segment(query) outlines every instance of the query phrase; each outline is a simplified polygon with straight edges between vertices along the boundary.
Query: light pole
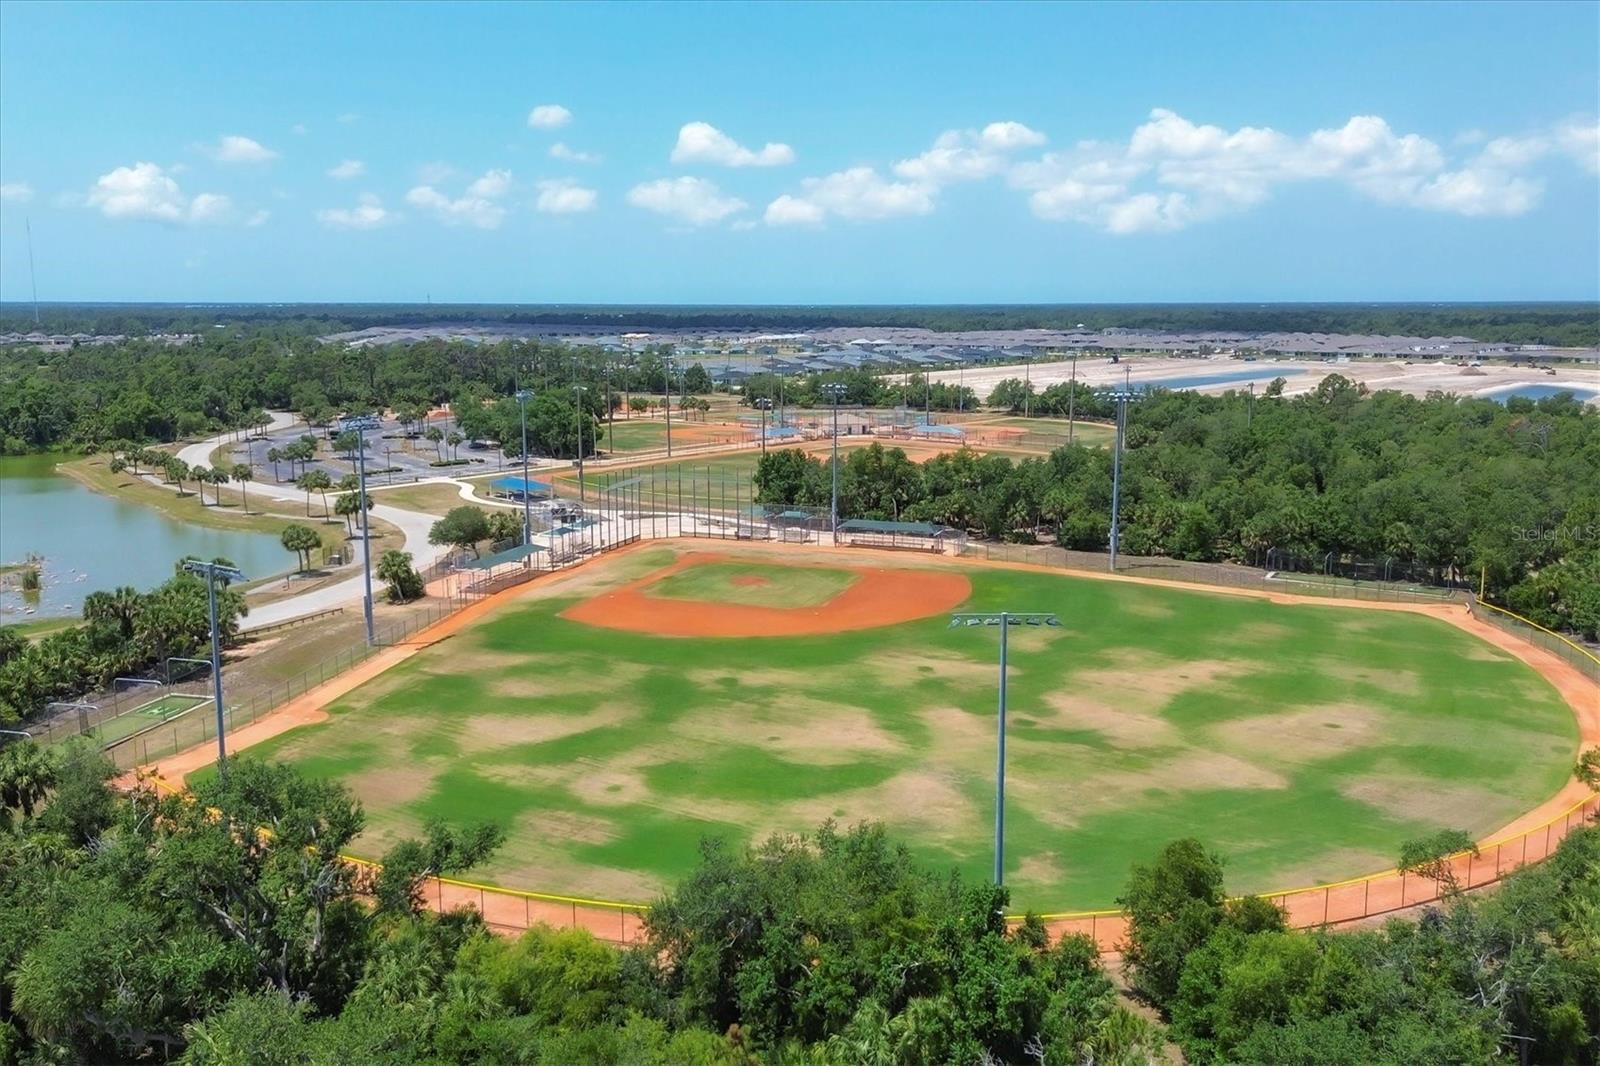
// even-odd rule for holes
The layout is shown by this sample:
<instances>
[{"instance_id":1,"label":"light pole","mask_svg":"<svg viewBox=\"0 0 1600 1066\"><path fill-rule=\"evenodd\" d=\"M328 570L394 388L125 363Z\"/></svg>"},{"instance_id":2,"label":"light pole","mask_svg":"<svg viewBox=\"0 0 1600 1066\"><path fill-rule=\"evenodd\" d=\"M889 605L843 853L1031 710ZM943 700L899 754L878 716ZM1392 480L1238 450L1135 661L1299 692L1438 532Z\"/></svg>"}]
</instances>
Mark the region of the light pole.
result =
<instances>
[{"instance_id":1,"label":"light pole","mask_svg":"<svg viewBox=\"0 0 1600 1066\"><path fill-rule=\"evenodd\" d=\"M580 492L580 502L586 501L583 460L584 456L583 428L584 414L582 407L582 395L586 391L586 387L580 384L574 384L574 402L578 433L577 444L577 469Z\"/></svg>"},{"instance_id":2,"label":"light pole","mask_svg":"<svg viewBox=\"0 0 1600 1066\"><path fill-rule=\"evenodd\" d=\"M226 582L244 579L240 569L226 564L196 560L185 560L182 567L188 572L203 575L207 587L213 685L215 709L219 775L226 781L225 720L220 662L220 640L218 628L216 601L216 587L218 580Z\"/></svg>"},{"instance_id":3,"label":"light pole","mask_svg":"<svg viewBox=\"0 0 1600 1066\"><path fill-rule=\"evenodd\" d=\"M531 495L529 473L526 413L526 404L530 394L527 390L518 389L515 394L519 407L521 419L521 453L523 472L521 493L524 503L523 546L526 550L531 544ZM531 560L531 554L527 557Z\"/></svg>"},{"instance_id":4,"label":"light pole","mask_svg":"<svg viewBox=\"0 0 1600 1066\"><path fill-rule=\"evenodd\" d=\"M1120 469L1126 424L1127 405L1138 398L1130 388L1125 387L1112 393L1111 397L1116 403L1116 435L1114 453L1110 538L1110 570L1116 570L1120 538Z\"/></svg>"},{"instance_id":5,"label":"light pole","mask_svg":"<svg viewBox=\"0 0 1600 1066\"><path fill-rule=\"evenodd\" d=\"M959 613L951 615L949 627L998 626L1000 630L998 693L996 793L994 857L994 882L998 885L1004 884L1004 800L1006 757L1007 683L1008 629L1013 626L1060 626L1059 618L1054 613L1026 612L999 612L995 613Z\"/></svg>"},{"instance_id":6,"label":"light pole","mask_svg":"<svg viewBox=\"0 0 1600 1066\"><path fill-rule=\"evenodd\" d=\"M371 548L368 511L370 503L366 490L365 473L365 432L368 427L365 422L357 428L358 438L358 501L362 522L364 597L363 603L366 638L369 647L375 643L374 622L374 611L370 552Z\"/></svg>"},{"instance_id":7,"label":"light pole","mask_svg":"<svg viewBox=\"0 0 1600 1066\"><path fill-rule=\"evenodd\" d=\"M838 455L839 433L838 421L839 403L847 388L842 382L831 382L821 386L822 391L832 399L833 405L832 480L830 524L833 545L837 546L839 517L838 501L839 489L839 459Z\"/></svg>"},{"instance_id":8,"label":"light pole","mask_svg":"<svg viewBox=\"0 0 1600 1066\"><path fill-rule=\"evenodd\" d=\"M761 431L761 452L764 457L767 450L767 423L768 415L773 405L771 399L763 397L755 400L754 405L762 412Z\"/></svg>"},{"instance_id":9,"label":"light pole","mask_svg":"<svg viewBox=\"0 0 1600 1066\"><path fill-rule=\"evenodd\" d=\"M1069 388L1069 445L1074 442L1076 374L1077 353L1073 352L1071 363L1071 374Z\"/></svg>"},{"instance_id":10,"label":"light pole","mask_svg":"<svg viewBox=\"0 0 1600 1066\"><path fill-rule=\"evenodd\" d=\"M667 456L670 460L672 453L671 430L671 355L669 351L663 355L664 375L664 405L666 413L666 448Z\"/></svg>"}]
</instances>

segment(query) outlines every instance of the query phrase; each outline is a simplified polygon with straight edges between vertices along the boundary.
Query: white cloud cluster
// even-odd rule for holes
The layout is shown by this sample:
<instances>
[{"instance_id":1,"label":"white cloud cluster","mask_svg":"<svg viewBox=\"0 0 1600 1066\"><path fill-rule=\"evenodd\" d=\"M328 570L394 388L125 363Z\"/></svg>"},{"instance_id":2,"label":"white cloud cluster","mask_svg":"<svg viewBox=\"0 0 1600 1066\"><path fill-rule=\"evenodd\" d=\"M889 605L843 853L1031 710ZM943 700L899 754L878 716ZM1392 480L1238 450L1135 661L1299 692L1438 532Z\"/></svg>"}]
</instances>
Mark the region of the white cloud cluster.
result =
<instances>
[{"instance_id":1,"label":"white cloud cluster","mask_svg":"<svg viewBox=\"0 0 1600 1066\"><path fill-rule=\"evenodd\" d=\"M363 193L358 198L356 206L352 208L335 208L319 210L316 217L322 224L331 228L365 230L376 229L396 220L396 216L382 205L381 199L372 193Z\"/></svg>"},{"instance_id":2,"label":"white cloud cluster","mask_svg":"<svg viewBox=\"0 0 1600 1066\"><path fill-rule=\"evenodd\" d=\"M548 153L552 158L564 161L588 164L601 162L601 157L590 152L574 149L563 142L557 142L550 146Z\"/></svg>"},{"instance_id":3,"label":"white cloud cluster","mask_svg":"<svg viewBox=\"0 0 1600 1066\"><path fill-rule=\"evenodd\" d=\"M734 167L760 167L785 165L794 162L795 153L789 145L781 143L766 143L759 151L746 148L722 131L706 122L696 121L681 126L670 160L676 164L701 163Z\"/></svg>"},{"instance_id":4,"label":"white cloud cluster","mask_svg":"<svg viewBox=\"0 0 1600 1066\"><path fill-rule=\"evenodd\" d=\"M251 138L238 135L223 135L217 144L208 148L207 153L218 162L234 164L264 163L278 158L278 153L267 148Z\"/></svg>"},{"instance_id":5,"label":"white cloud cluster","mask_svg":"<svg viewBox=\"0 0 1600 1066\"><path fill-rule=\"evenodd\" d=\"M693 227L714 224L745 209L748 205L742 200L722 193L715 183L698 177L682 177L675 179L659 179L634 186L626 196L630 204L677 220Z\"/></svg>"},{"instance_id":6,"label":"white cloud cluster","mask_svg":"<svg viewBox=\"0 0 1600 1066\"><path fill-rule=\"evenodd\" d=\"M362 176L366 171L365 163L359 160L348 159L341 162L327 171L327 176L339 180L348 180Z\"/></svg>"},{"instance_id":7,"label":"white cloud cluster","mask_svg":"<svg viewBox=\"0 0 1600 1066\"><path fill-rule=\"evenodd\" d=\"M858 166L817 178L804 179L799 194L783 194L769 204L763 219L769 225L818 225L831 215L854 220L867 220L932 213L939 189L946 184L984 179L1003 174L1011 165L1011 151L1044 144L1046 137L1017 121L996 121L979 130L950 130L942 133L928 151L895 164L892 171L899 181L883 177L872 167Z\"/></svg>"},{"instance_id":8,"label":"white cloud cluster","mask_svg":"<svg viewBox=\"0 0 1600 1066\"><path fill-rule=\"evenodd\" d=\"M1082 222L1118 234L1169 231L1241 211L1266 200L1280 185L1309 181L1336 181L1379 203L1476 216L1517 216L1534 207L1542 192L1542 181L1519 173L1542 156L1561 150L1580 159L1584 126L1569 122L1558 135L1488 141L1474 156L1453 165L1440 145L1415 133L1397 134L1381 116L1354 116L1341 127L1319 129L1300 139L1266 127L1223 128L1195 123L1170 110L1156 109L1125 143L1083 142L1068 151L1017 166L1009 172L1011 183L1028 192L1033 214L1045 219Z\"/></svg>"},{"instance_id":9,"label":"white cloud cluster","mask_svg":"<svg viewBox=\"0 0 1600 1066\"><path fill-rule=\"evenodd\" d=\"M138 162L130 167L119 167L99 177L84 199L87 205L98 209L109 219L148 219L174 224L200 224L226 222L232 217L232 202L226 195L206 193L188 197L165 169L154 163Z\"/></svg>"},{"instance_id":10,"label":"white cloud cluster","mask_svg":"<svg viewBox=\"0 0 1600 1066\"><path fill-rule=\"evenodd\" d=\"M597 203L597 190L584 187L570 179L547 179L537 183L538 194L535 203L535 210L550 214L575 214L593 210Z\"/></svg>"},{"instance_id":11,"label":"white cloud cluster","mask_svg":"<svg viewBox=\"0 0 1600 1066\"><path fill-rule=\"evenodd\" d=\"M25 203L31 200L35 194L33 188L27 182L11 182L7 183L0 183L0 201Z\"/></svg>"},{"instance_id":12,"label":"white cloud cluster","mask_svg":"<svg viewBox=\"0 0 1600 1066\"><path fill-rule=\"evenodd\" d=\"M558 104L543 104L534 107L530 110L527 120L528 127L542 129L556 129L566 125L572 120L572 112L565 107Z\"/></svg>"},{"instance_id":13,"label":"white cloud cluster","mask_svg":"<svg viewBox=\"0 0 1600 1066\"><path fill-rule=\"evenodd\" d=\"M497 229L505 218L506 209L499 201L512 187L511 171L492 169L470 183L463 196L453 199L430 184L425 184L412 188L406 195L406 203L431 214L447 224L462 224L484 229Z\"/></svg>"}]
</instances>

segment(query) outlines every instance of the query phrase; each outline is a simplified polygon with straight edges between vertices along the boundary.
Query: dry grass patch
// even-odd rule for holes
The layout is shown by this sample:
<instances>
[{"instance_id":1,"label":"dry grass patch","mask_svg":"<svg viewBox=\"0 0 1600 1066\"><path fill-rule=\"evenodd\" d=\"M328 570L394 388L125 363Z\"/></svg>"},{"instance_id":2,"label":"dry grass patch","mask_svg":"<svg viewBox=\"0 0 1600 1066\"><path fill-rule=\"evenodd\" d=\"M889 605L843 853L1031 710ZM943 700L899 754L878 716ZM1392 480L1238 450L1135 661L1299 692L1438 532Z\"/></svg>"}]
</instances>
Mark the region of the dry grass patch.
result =
<instances>
[{"instance_id":1,"label":"dry grass patch","mask_svg":"<svg viewBox=\"0 0 1600 1066\"><path fill-rule=\"evenodd\" d=\"M1342 661L1318 662L1317 667L1318 673L1324 673L1350 683L1367 685L1382 691L1410 697L1421 694L1420 680L1416 672L1388 669L1379 669Z\"/></svg>"},{"instance_id":2,"label":"dry grass patch","mask_svg":"<svg viewBox=\"0 0 1600 1066\"><path fill-rule=\"evenodd\" d=\"M411 761L398 767L392 765L356 772L345 778L345 782L354 794L362 800L363 804L382 809L404 806L420 799L430 790L442 764Z\"/></svg>"},{"instance_id":3,"label":"dry grass patch","mask_svg":"<svg viewBox=\"0 0 1600 1066\"><path fill-rule=\"evenodd\" d=\"M618 723L630 716L625 708L614 706L600 706L581 716L556 714L508 714L494 713L474 715L463 720L456 739L463 755L499 750L508 746L546 742Z\"/></svg>"},{"instance_id":4,"label":"dry grass patch","mask_svg":"<svg viewBox=\"0 0 1600 1066\"><path fill-rule=\"evenodd\" d=\"M1274 760L1300 764L1360 748L1381 744L1391 739L1384 734L1385 716L1369 707L1351 702L1316 706L1274 714L1261 714L1220 723L1209 730L1222 747Z\"/></svg>"},{"instance_id":5,"label":"dry grass patch","mask_svg":"<svg viewBox=\"0 0 1600 1066\"><path fill-rule=\"evenodd\" d=\"M942 681L995 683L997 667L991 662L984 662L960 655L928 649L915 651L878 653L863 660L861 665L874 672L881 683L895 685L932 678Z\"/></svg>"},{"instance_id":6,"label":"dry grass patch","mask_svg":"<svg viewBox=\"0 0 1600 1066\"><path fill-rule=\"evenodd\" d=\"M954 845L983 835L990 812L978 808L947 774L927 770L904 771L873 787L785 803L776 812L764 810L754 813L752 838L758 840L773 832L807 832L831 817L846 825L865 820L881 820L894 827L914 829L923 839Z\"/></svg>"},{"instance_id":7,"label":"dry grass patch","mask_svg":"<svg viewBox=\"0 0 1600 1066\"><path fill-rule=\"evenodd\" d=\"M1074 729L1088 729L1100 734L1109 744L1120 749L1137 750L1170 746L1179 742L1179 731L1161 715L1129 705L1116 706L1069 688L1048 694L1045 701L1054 713L1041 719L1045 724Z\"/></svg>"},{"instance_id":8,"label":"dry grass patch","mask_svg":"<svg viewBox=\"0 0 1600 1066\"><path fill-rule=\"evenodd\" d=\"M864 756L897 755L905 751L904 743L878 726L872 715L864 708L803 697L785 698L781 703L740 722L740 741L765 750L786 761L821 766L840 765L858 762ZM723 707L681 718L672 728L674 735L691 739L703 745L721 746L728 742L728 714Z\"/></svg>"},{"instance_id":9,"label":"dry grass patch","mask_svg":"<svg viewBox=\"0 0 1600 1066\"><path fill-rule=\"evenodd\" d=\"M1475 834L1490 830L1494 826L1483 823L1477 812L1492 809L1493 792L1484 788L1401 775L1356 777L1340 784L1341 795L1377 809L1398 820L1415 821L1440 827L1463 828Z\"/></svg>"}]
</instances>

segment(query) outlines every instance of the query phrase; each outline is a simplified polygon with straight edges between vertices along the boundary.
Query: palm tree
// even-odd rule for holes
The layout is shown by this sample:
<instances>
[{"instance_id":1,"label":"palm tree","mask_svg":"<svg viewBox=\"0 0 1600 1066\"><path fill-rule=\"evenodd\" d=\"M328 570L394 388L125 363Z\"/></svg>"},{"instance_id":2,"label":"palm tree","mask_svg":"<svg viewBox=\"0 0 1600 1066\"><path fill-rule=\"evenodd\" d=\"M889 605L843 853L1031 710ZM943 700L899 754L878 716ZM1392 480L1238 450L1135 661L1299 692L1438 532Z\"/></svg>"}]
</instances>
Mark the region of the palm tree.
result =
<instances>
[{"instance_id":1,"label":"palm tree","mask_svg":"<svg viewBox=\"0 0 1600 1066\"><path fill-rule=\"evenodd\" d=\"M313 491L321 492L324 502L324 518L328 517L328 512L326 496L327 490L332 487L332 480L325 471L317 470L304 472L296 481L297 487L301 488L306 494L306 515L310 517L310 496Z\"/></svg>"},{"instance_id":2,"label":"palm tree","mask_svg":"<svg viewBox=\"0 0 1600 1066\"><path fill-rule=\"evenodd\" d=\"M192 476L192 470L188 463L174 456L167 456L162 464L164 470L169 480L176 484L179 495L183 494L183 483Z\"/></svg>"},{"instance_id":3,"label":"palm tree","mask_svg":"<svg viewBox=\"0 0 1600 1066\"><path fill-rule=\"evenodd\" d=\"M424 433L425 438L434 444L436 449L436 456L441 462L443 459L442 450L440 446L445 436L443 431L438 426L429 426Z\"/></svg>"},{"instance_id":4,"label":"palm tree","mask_svg":"<svg viewBox=\"0 0 1600 1066\"><path fill-rule=\"evenodd\" d=\"M281 477L279 476L278 463L284 458L282 453L276 446L268 449L266 456L267 460L273 465L274 475L275 481L281 481Z\"/></svg>"},{"instance_id":5,"label":"palm tree","mask_svg":"<svg viewBox=\"0 0 1600 1066\"><path fill-rule=\"evenodd\" d=\"M9 824L12 810L20 810L25 818L32 816L35 806L55 787L57 780L57 761L52 753L30 741L10 745L0 753L0 816Z\"/></svg>"},{"instance_id":6,"label":"palm tree","mask_svg":"<svg viewBox=\"0 0 1600 1066\"><path fill-rule=\"evenodd\" d=\"M229 472L232 480L240 485L241 489L242 507L245 514L249 513L248 509L247 484L253 477L252 467L246 463L234 463Z\"/></svg>"},{"instance_id":7,"label":"palm tree","mask_svg":"<svg viewBox=\"0 0 1600 1066\"><path fill-rule=\"evenodd\" d=\"M446 436L445 441L451 450L451 456L452 460L459 458L459 445L465 441L465 438L459 431L453 430Z\"/></svg>"}]
</instances>

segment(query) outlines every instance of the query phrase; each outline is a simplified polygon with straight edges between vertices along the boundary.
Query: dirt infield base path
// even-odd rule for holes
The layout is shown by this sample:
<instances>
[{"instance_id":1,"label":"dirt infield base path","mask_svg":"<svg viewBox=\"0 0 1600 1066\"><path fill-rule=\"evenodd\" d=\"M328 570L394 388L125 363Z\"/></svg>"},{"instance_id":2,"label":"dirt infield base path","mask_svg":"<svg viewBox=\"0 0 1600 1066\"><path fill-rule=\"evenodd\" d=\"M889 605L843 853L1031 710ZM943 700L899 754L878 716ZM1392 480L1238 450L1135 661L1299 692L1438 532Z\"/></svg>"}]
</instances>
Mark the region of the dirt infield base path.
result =
<instances>
[{"instance_id":1,"label":"dirt infield base path","mask_svg":"<svg viewBox=\"0 0 1600 1066\"><path fill-rule=\"evenodd\" d=\"M778 608L720 602L669 599L647 595L646 589L670 574L701 565L739 561L740 557L721 553L688 552L674 563L625 585L569 607L559 617L593 626L670 637L783 637L867 629L913 621L947 612L964 603L971 593L971 581L963 574L947 570L847 566L857 580L827 603L812 607Z\"/></svg>"}]
</instances>

